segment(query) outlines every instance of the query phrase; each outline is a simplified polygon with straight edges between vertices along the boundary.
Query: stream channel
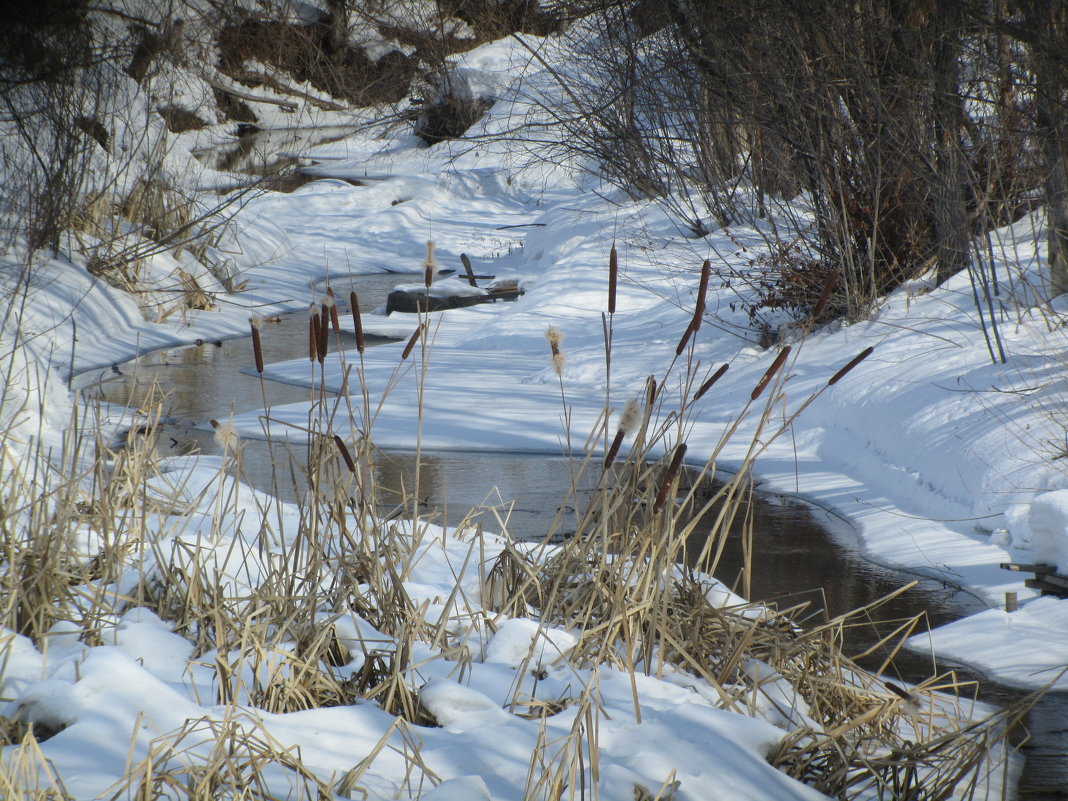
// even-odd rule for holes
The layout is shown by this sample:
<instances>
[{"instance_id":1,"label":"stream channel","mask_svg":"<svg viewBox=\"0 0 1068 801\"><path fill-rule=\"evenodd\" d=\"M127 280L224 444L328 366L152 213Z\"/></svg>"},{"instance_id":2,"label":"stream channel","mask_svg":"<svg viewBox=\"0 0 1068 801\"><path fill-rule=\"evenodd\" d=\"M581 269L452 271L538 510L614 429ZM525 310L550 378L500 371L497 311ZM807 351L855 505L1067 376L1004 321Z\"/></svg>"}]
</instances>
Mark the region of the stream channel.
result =
<instances>
[{"instance_id":1,"label":"stream channel","mask_svg":"<svg viewBox=\"0 0 1068 801\"><path fill-rule=\"evenodd\" d=\"M916 577L869 563L860 556L852 526L834 514L785 496L758 493L753 510L754 542L750 600L776 601L781 607L808 600L814 621L856 609L892 592ZM156 383L166 395L160 446L163 455L220 452L205 421L226 418L231 412L270 407L308 399L309 389L261 380L255 375L250 337L152 352L107 372L106 378L83 375L73 383L85 393L113 403L137 407L147 388ZM427 511L456 524L470 509L507 508L509 532L516 538L540 539L548 528L571 483L563 457L504 453L422 452L419 501ZM1018 791L1020 799L1068 801L1068 693L1048 694L1031 712L1025 722L1030 738L1020 747L1025 759ZM923 614L928 625L936 626L983 608L975 598L939 581L923 579L912 589L877 609L875 624L847 630L847 653L857 653L876 640L875 626L887 633L895 621ZM263 338L265 363L301 357L307 354L307 313L296 313L271 324L270 335ZM412 278L391 273L332 280L339 298L348 298L350 287L358 292L364 315L383 305L391 288ZM264 442L243 442L245 480L261 489L272 490L272 455ZM381 487L414 486L415 453L393 452L379 459L377 479ZM920 681L932 674L932 656L901 651L891 672L904 681ZM743 563L740 531L732 533L716 576L732 587L737 583ZM1021 697L1022 693L982 680L965 670L957 670L960 677L979 681L981 699L1005 704ZM488 529L498 528L491 511L480 518ZM342 346L355 347L354 338L342 332Z\"/></svg>"}]
</instances>

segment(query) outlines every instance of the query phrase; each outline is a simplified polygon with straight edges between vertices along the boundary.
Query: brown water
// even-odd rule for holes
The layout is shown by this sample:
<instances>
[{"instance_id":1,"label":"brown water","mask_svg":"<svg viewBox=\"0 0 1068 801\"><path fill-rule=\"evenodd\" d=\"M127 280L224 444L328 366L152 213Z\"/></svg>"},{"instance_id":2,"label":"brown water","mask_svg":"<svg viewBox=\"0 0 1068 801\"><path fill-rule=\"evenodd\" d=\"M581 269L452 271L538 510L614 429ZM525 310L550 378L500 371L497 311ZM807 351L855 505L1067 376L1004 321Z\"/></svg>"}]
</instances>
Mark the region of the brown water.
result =
<instances>
[{"instance_id":1,"label":"brown water","mask_svg":"<svg viewBox=\"0 0 1068 801\"><path fill-rule=\"evenodd\" d=\"M791 605L807 600L809 615L814 622L864 606L910 582L914 577L869 563L858 555L851 527L832 514L785 497L758 494L753 507L754 550L749 599ZM120 367L122 375L114 374L85 390L113 403L136 405L153 382L166 392L164 410L169 419L160 440L163 453L217 452L211 433L200 430L205 421L231 413L309 399L309 389L259 380L255 375L249 338L156 352ZM544 536L571 484L570 464L562 458L517 454L422 453L420 457L420 508L453 525L474 509L488 529L499 529L498 519L506 520L509 533L518 538L539 539ZM1032 739L1022 749L1026 759L1019 789L1020 799L1068 800L1068 694L1051 694L1036 706L1025 721ZM857 653L892 629L894 621L923 615L927 625L936 626L982 608L976 599L941 582L924 578L912 589L880 607L872 624L849 629L846 652ZM297 313L273 324L263 338L266 362L302 357L307 351L307 315ZM272 464L281 456L265 443L248 441L244 445L245 480L263 489L274 490ZM416 454L400 452L382 455L377 464L377 483L384 487L415 486ZM358 276L356 288L365 314L382 304L391 288L406 279L396 275ZM743 563L741 531L733 532L716 575L728 585L737 586ZM932 657L902 652L890 672L907 682L932 675ZM980 697L997 702L1014 701L1020 694L987 682L980 682ZM339 297L348 297L349 287L338 278L332 282ZM881 661L878 655L865 661L872 668Z\"/></svg>"}]
</instances>

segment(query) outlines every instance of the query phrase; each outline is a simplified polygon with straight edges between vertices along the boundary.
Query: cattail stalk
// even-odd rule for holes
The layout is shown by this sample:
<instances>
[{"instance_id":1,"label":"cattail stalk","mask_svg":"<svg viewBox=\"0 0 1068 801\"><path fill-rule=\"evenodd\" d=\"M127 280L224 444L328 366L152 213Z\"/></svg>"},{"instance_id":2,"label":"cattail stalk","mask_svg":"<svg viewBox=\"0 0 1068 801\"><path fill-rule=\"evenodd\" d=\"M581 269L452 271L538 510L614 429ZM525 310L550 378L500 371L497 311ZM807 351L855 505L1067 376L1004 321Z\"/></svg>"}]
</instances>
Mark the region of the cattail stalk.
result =
<instances>
[{"instance_id":1,"label":"cattail stalk","mask_svg":"<svg viewBox=\"0 0 1068 801\"><path fill-rule=\"evenodd\" d=\"M836 383L869 356L873 353L873 347L869 346L834 374L828 382L827 386L832 386Z\"/></svg>"},{"instance_id":2,"label":"cattail stalk","mask_svg":"<svg viewBox=\"0 0 1068 801\"><path fill-rule=\"evenodd\" d=\"M615 243L613 243L610 253L609 268L608 301L608 312L610 315L615 313L616 309L617 280L618 272L618 257Z\"/></svg>"},{"instance_id":3,"label":"cattail stalk","mask_svg":"<svg viewBox=\"0 0 1068 801\"><path fill-rule=\"evenodd\" d=\"M625 436L635 431L640 423L640 411L637 401L631 397L626 403L619 419L619 426L605 458L604 469L608 470L617 456L623 440Z\"/></svg>"},{"instance_id":4,"label":"cattail stalk","mask_svg":"<svg viewBox=\"0 0 1068 801\"><path fill-rule=\"evenodd\" d=\"M680 356L684 350L690 338L694 331L692 319L691 322L687 327L676 348L676 356Z\"/></svg>"},{"instance_id":5,"label":"cattail stalk","mask_svg":"<svg viewBox=\"0 0 1068 801\"><path fill-rule=\"evenodd\" d=\"M660 487L653 508L654 514L660 511L663 507L666 501L668 493L678 472L687 449L686 443L680 443L676 449Z\"/></svg>"},{"instance_id":6,"label":"cattail stalk","mask_svg":"<svg viewBox=\"0 0 1068 801\"><path fill-rule=\"evenodd\" d=\"M711 261L707 259L703 262L698 292L696 300L694 315L691 322L691 329L693 333L697 333L700 328L706 306L705 301L710 277L711 267Z\"/></svg>"},{"instance_id":7,"label":"cattail stalk","mask_svg":"<svg viewBox=\"0 0 1068 801\"><path fill-rule=\"evenodd\" d=\"M331 326L336 337L340 337L340 324L335 295L332 288L327 288L326 295L324 299L324 308L329 308L329 314Z\"/></svg>"},{"instance_id":8,"label":"cattail stalk","mask_svg":"<svg viewBox=\"0 0 1068 801\"><path fill-rule=\"evenodd\" d=\"M354 461L346 445L340 436L335 434L333 438L336 445L342 456L350 473L355 474L356 468Z\"/></svg>"},{"instance_id":9,"label":"cattail stalk","mask_svg":"<svg viewBox=\"0 0 1068 801\"><path fill-rule=\"evenodd\" d=\"M726 373L729 368L729 363L724 363L712 376L703 383L695 394L692 402L696 402L702 398L721 377Z\"/></svg>"},{"instance_id":10,"label":"cattail stalk","mask_svg":"<svg viewBox=\"0 0 1068 801\"><path fill-rule=\"evenodd\" d=\"M429 289L433 282L433 277L435 268L434 255L435 246L433 241L427 241L426 246L426 258L424 264L424 280L426 288Z\"/></svg>"},{"instance_id":11,"label":"cattail stalk","mask_svg":"<svg viewBox=\"0 0 1068 801\"><path fill-rule=\"evenodd\" d=\"M262 319L259 315L253 315L250 319L251 335L256 369L258 374L262 375L264 371L264 364L260 331Z\"/></svg>"},{"instance_id":12,"label":"cattail stalk","mask_svg":"<svg viewBox=\"0 0 1068 801\"><path fill-rule=\"evenodd\" d=\"M318 360L322 363L327 355L329 347L329 334L331 325L329 308L328 307L329 296L324 296L322 304L320 308L320 316L318 328Z\"/></svg>"},{"instance_id":13,"label":"cattail stalk","mask_svg":"<svg viewBox=\"0 0 1068 801\"><path fill-rule=\"evenodd\" d=\"M755 387L751 395L751 401L757 400L763 392L768 384L784 363L792 348L790 345L786 345L780 352Z\"/></svg>"},{"instance_id":14,"label":"cattail stalk","mask_svg":"<svg viewBox=\"0 0 1068 801\"><path fill-rule=\"evenodd\" d=\"M365 346L361 314L356 291L350 291L350 305L354 326L357 350L360 354L364 354Z\"/></svg>"},{"instance_id":15,"label":"cattail stalk","mask_svg":"<svg viewBox=\"0 0 1068 801\"><path fill-rule=\"evenodd\" d=\"M840 272L836 270L829 275L821 294L811 314L813 320L818 320L828 303L832 294L840 279Z\"/></svg>"},{"instance_id":16,"label":"cattail stalk","mask_svg":"<svg viewBox=\"0 0 1068 801\"><path fill-rule=\"evenodd\" d=\"M401 359L403 360L407 359L410 355L421 335L423 331L423 326L421 323L411 336L406 345L402 353Z\"/></svg>"},{"instance_id":17,"label":"cattail stalk","mask_svg":"<svg viewBox=\"0 0 1068 801\"><path fill-rule=\"evenodd\" d=\"M313 305L309 318L309 347L308 352L310 361L314 362L318 359L319 327L319 315Z\"/></svg>"},{"instance_id":18,"label":"cattail stalk","mask_svg":"<svg viewBox=\"0 0 1068 801\"><path fill-rule=\"evenodd\" d=\"M611 466L617 456L623 440L626 433L622 427L617 430L604 461L604 470L608 470Z\"/></svg>"}]
</instances>

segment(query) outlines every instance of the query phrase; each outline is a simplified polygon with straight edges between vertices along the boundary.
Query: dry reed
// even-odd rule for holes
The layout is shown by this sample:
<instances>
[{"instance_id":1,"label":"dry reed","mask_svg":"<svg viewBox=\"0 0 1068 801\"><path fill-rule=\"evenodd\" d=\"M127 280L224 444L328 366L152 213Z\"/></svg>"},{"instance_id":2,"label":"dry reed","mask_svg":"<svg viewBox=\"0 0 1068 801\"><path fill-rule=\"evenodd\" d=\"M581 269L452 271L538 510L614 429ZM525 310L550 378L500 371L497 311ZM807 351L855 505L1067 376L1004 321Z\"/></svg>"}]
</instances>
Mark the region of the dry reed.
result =
<instances>
[{"instance_id":1,"label":"dry reed","mask_svg":"<svg viewBox=\"0 0 1068 801\"><path fill-rule=\"evenodd\" d=\"M973 722L940 695L956 688L939 681L901 692L858 667L840 649L847 616L806 631L797 622L804 609L712 602L722 592L712 580L732 521L746 516L752 486L748 469L708 490L722 443L692 475L683 469L687 446L676 435L686 427L674 414L660 415L668 376L647 378L641 404L628 402L598 476L591 452L572 467L576 532L556 546L558 518L540 546L505 545L491 562L481 562L481 530L469 531L472 564L480 571L477 609L459 585L434 615L405 588L429 530L408 497L391 513L382 507L368 411L351 408L347 394L322 403L304 431L311 444L294 470L306 486L295 528L275 523L265 508L255 544L232 535L238 503L221 478L214 502L215 529L198 539L182 538L167 526L145 527L146 520L175 520L205 504L204 496L188 499L179 483L171 494L147 495L142 488L156 469L152 433L121 453L102 451L114 466L93 466L95 493L88 505L74 484L53 490L48 504L26 505L28 535L20 540L4 527L4 624L40 642L57 620L75 622L88 642L100 641L102 629L128 602L151 609L193 644L197 658L209 655L223 717L199 720L157 739L114 790L147 798L191 788L206 797L232 791L312 798L358 790L393 736L403 740L416 792L441 780L424 764L409 726L435 723L419 699L420 680L413 653L425 646L463 666L471 650L446 624L455 613L487 627L497 614L530 618L575 632L579 645L564 658L575 667L599 667L655 676L681 671L702 682L719 705L742 714L766 714L772 682L785 681L807 711L787 710L790 724L771 762L827 793L847 798L887 788L913 795L968 786L1000 747L1016 709L987 721ZM302 763L298 752L282 747L243 709L285 712L370 701L396 718L378 747L332 785ZM597 688L594 679L553 702L513 698L511 713L541 722L568 707L575 723L560 739L544 733L529 762L526 798L593 792L599 755ZM782 406L788 347L779 352L751 397L764 397L755 437L766 444L787 429L792 416L772 427L770 410ZM36 792L19 765L40 764L37 742L27 733L0 780ZM309 315L309 355L314 362L326 356L320 337L335 323L326 303ZM91 564L75 549L74 529L85 524L101 532L102 547ZM339 620L356 614L382 634L380 640L341 634ZM145 575L126 599L103 588L139 564ZM242 582L221 567L237 563L263 566L258 579ZM42 799L62 778L34 769ZM563 371L559 331L547 332L555 368ZM728 369L723 364L692 396L698 402ZM586 478L598 488L587 504L577 502L577 489ZM28 497L8 473L3 498ZM422 324L401 352L407 360L423 332ZM339 419L356 433L346 440L335 430ZM838 381L867 354L863 353L834 376ZM641 721L641 699L635 694L634 719ZM211 555L226 542L225 560ZM672 791L670 776L656 795ZM263 357L253 339L258 372Z\"/></svg>"}]
</instances>

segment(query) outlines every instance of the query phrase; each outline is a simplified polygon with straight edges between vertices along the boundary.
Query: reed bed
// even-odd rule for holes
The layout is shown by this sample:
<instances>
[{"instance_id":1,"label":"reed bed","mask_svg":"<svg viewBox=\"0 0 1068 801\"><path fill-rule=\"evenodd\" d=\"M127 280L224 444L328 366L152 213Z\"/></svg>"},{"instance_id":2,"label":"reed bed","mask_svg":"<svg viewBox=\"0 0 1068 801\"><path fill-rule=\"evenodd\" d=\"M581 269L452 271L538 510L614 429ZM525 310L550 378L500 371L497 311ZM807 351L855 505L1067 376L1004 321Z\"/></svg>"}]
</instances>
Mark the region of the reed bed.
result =
<instances>
[{"instance_id":1,"label":"reed bed","mask_svg":"<svg viewBox=\"0 0 1068 801\"><path fill-rule=\"evenodd\" d=\"M123 613L148 609L193 645L189 665L211 672L213 698L226 714L194 720L153 740L143 758L131 759L111 798L289 798L358 797L382 755L404 754L403 792L415 798L441 781L419 751L418 727L438 724L423 698L418 666L428 652L463 669L479 658L479 643L506 619L526 618L573 633L578 644L558 657L590 679L553 701L515 694L507 711L542 725L525 780L528 800L595 796L599 749L598 672L611 669L632 676L687 675L721 708L777 722L784 736L769 761L781 770L837 798L977 798L994 761L1006 758L1006 737L1021 708L976 721L964 687L946 675L906 690L864 670L843 654L842 637L849 615L806 629L799 624L803 609L747 603L712 579L732 520L747 516L753 460L820 392L781 414L792 348L783 347L707 460L685 471L688 422L728 367L705 368L693 361L692 336L700 326L700 305L664 375L653 377L618 418L606 408L573 469L572 495L540 543L521 543L484 533L480 523L466 518L452 536L466 548L453 590L434 609L411 593L409 584L420 561L445 544L445 534L419 511L417 485L399 505L383 504L372 432L377 406L364 387L364 343L341 359L349 390L332 397L323 390L325 359L340 340L333 294L309 314L309 357L315 410L298 433L307 443L287 469L302 501L290 507L241 487L240 442L229 439L215 479L201 482L161 465L153 449L159 400L140 410L139 436L117 449L84 426L52 474L4 470L1 573L3 630L25 635L41 650L57 631L73 632L89 645L107 641ZM395 719L380 742L340 775L321 776L271 736L261 716L359 703L373 703ZM0 786L8 798L72 798L40 751L52 723L24 711L0 722L5 749ZM707 492L721 449L748 418L758 421L747 465ZM408 373L421 387L433 345L426 319L401 353L392 386ZM635 787L635 799L668 799L677 788L670 775L660 787ZM567 708L574 723L562 739L544 723ZM551 332L549 358L562 374L565 344ZM250 360L262 376L261 330L254 324ZM865 354L861 354L828 379L839 381ZM634 689L634 720L642 720L642 701ZM580 488L591 486L593 499L580 503ZM678 397L668 397L668 384L683 387Z\"/></svg>"}]
</instances>

